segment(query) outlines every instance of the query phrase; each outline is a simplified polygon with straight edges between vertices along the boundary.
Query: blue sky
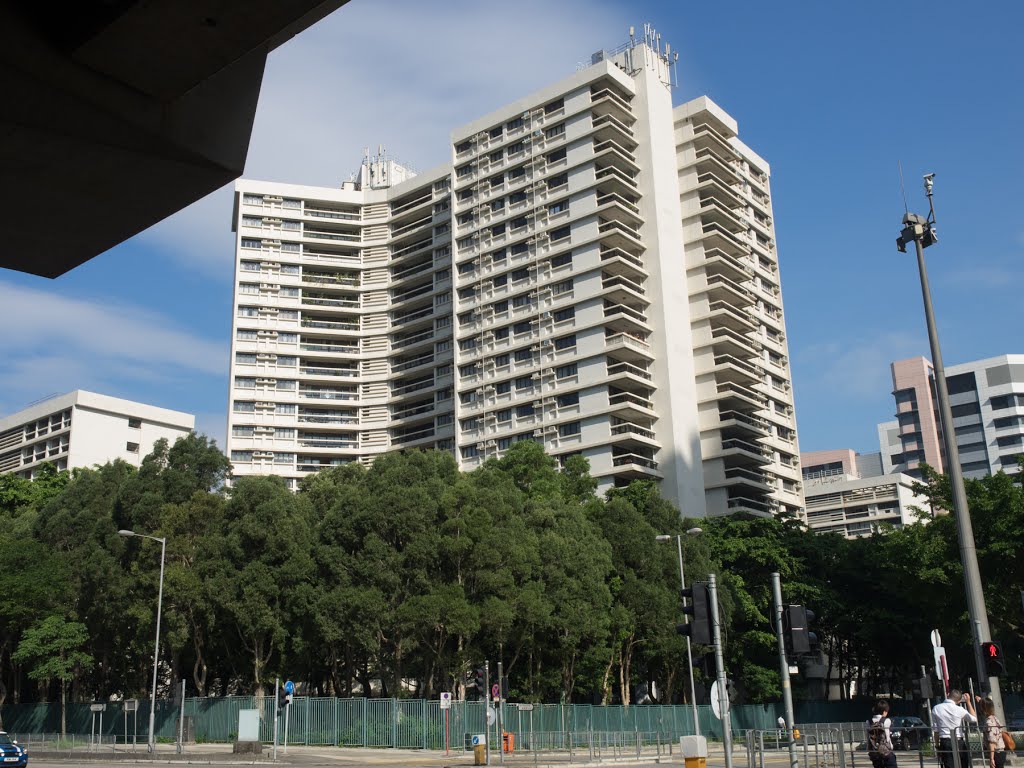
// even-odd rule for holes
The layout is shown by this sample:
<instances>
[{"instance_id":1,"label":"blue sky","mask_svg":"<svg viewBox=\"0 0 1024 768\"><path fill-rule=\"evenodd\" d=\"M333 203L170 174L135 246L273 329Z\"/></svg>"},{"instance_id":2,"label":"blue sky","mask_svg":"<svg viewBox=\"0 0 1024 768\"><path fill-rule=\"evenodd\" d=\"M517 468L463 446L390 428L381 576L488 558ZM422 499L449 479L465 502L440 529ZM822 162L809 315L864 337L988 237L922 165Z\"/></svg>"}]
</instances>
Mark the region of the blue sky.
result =
<instances>
[{"instance_id":1,"label":"blue sky","mask_svg":"<svg viewBox=\"0 0 1024 768\"><path fill-rule=\"evenodd\" d=\"M629 25L650 21L680 55L677 103L706 93L738 119L743 140L771 163L776 224L802 450L842 447L877 451L875 425L893 412L888 361L928 353L914 260L894 250L903 208L896 163L902 161L911 209L922 210L921 174L935 171L940 243L927 253L946 364L1019 351L1024 271L1023 179L1024 63L1016 37L1024 24L1024 4L941 2L600 2L592 0L421 3L414 0L356 0L271 55L261 97L245 176L309 184L336 185L356 168L364 147L384 143L392 154L424 170L444 161L449 130L574 71L594 51L624 42ZM49 394L85 388L196 413L199 428L224 443L232 270L231 195L227 187L53 282L0 269L0 415Z\"/></svg>"}]
</instances>

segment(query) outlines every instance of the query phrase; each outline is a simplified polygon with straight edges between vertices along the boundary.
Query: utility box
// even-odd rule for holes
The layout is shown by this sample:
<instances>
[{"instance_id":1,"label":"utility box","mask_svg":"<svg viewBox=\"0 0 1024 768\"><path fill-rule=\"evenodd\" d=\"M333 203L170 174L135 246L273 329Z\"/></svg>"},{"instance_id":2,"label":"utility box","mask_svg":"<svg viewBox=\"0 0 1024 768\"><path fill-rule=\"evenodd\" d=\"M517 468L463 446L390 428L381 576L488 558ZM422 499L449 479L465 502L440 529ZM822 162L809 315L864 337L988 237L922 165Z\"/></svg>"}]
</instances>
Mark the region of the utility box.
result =
<instances>
[{"instance_id":1,"label":"utility box","mask_svg":"<svg viewBox=\"0 0 1024 768\"><path fill-rule=\"evenodd\" d=\"M685 768L706 768L708 752L707 743L707 739L702 736L684 736L680 738L680 745L681 753L684 759Z\"/></svg>"},{"instance_id":2,"label":"utility box","mask_svg":"<svg viewBox=\"0 0 1024 768\"><path fill-rule=\"evenodd\" d=\"M260 717L260 709L244 709L239 711L238 734L236 741L233 747L233 754L261 754L262 745L259 739Z\"/></svg>"}]
</instances>

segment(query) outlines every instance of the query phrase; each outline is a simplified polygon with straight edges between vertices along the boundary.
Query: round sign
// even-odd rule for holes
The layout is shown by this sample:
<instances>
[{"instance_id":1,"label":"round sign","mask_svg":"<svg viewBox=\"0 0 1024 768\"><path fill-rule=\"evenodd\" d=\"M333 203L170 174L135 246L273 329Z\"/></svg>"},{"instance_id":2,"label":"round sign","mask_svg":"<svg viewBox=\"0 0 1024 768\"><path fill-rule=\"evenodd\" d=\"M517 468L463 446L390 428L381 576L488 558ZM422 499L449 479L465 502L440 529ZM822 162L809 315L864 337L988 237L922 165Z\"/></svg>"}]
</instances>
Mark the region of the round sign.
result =
<instances>
[{"instance_id":1,"label":"round sign","mask_svg":"<svg viewBox=\"0 0 1024 768\"><path fill-rule=\"evenodd\" d=\"M295 688L295 684L291 680L287 680L284 685L284 689L286 693L290 695L294 693Z\"/></svg>"},{"instance_id":2,"label":"round sign","mask_svg":"<svg viewBox=\"0 0 1024 768\"><path fill-rule=\"evenodd\" d=\"M492 685L491 691L492 697L496 699L499 698L500 689L499 685L496 683Z\"/></svg>"}]
</instances>

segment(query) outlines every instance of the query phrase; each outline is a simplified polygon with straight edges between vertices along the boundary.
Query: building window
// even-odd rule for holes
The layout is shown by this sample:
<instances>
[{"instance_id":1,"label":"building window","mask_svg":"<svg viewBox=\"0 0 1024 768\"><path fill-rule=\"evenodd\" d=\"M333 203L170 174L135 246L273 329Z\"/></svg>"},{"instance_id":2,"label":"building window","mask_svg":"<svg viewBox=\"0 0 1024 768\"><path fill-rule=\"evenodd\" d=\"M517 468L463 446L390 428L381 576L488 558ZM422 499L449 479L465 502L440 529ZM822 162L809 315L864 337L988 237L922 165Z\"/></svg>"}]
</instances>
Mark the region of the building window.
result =
<instances>
[{"instance_id":1,"label":"building window","mask_svg":"<svg viewBox=\"0 0 1024 768\"><path fill-rule=\"evenodd\" d=\"M510 121L506 125L506 130L511 131L516 130L523 127L525 123L524 122L524 118L520 117Z\"/></svg>"},{"instance_id":2,"label":"building window","mask_svg":"<svg viewBox=\"0 0 1024 768\"><path fill-rule=\"evenodd\" d=\"M501 262L505 260L507 254L505 248L501 248L491 253L491 257L493 262Z\"/></svg>"},{"instance_id":3,"label":"building window","mask_svg":"<svg viewBox=\"0 0 1024 768\"><path fill-rule=\"evenodd\" d=\"M554 345L556 350L562 350L571 348L576 346L576 334L571 334L569 335L555 339Z\"/></svg>"},{"instance_id":4,"label":"building window","mask_svg":"<svg viewBox=\"0 0 1024 768\"><path fill-rule=\"evenodd\" d=\"M255 412L255 402L251 401L235 401L232 409L236 412L247 413Z\"/></svg>"},{"instance_id":5,"label":"building window","mask_svg":"<svg viewBox=\"0 0 1024 768\"><path fill-rule=\"evenodd\" d=\"M501 409L496 412L496 419L499 423L503 423L511 421L512 415L511 409Z\"/></svg>"},{"instance_id":6,"label":"building window","mask_svg":"<svg viewBox=\"0 0 1024 768\"><path fill-rule=\"evenodd\" d=\"M512 180L518 179L524 177L526 172L525 166L520 166L515 168L514 168L509 171L509 179ZM525 192L523 198L521 199L525 199ZM512 202L517 202L516 200L512 200Z\"/></svg>"},{"instance_id":7,"label":"building window","mask_svg":"<svg viewBox=\"0 0 1024 768\"><path fill-rule=\"evenodd\" d=\"M529 321L525 321L517 323L513 326L513 333L518 334L522 334L530 332L532 329L532 323Z\"/></svg>"},{"instance_id":8,"label":"building window","mask_svg":"<svg viewBox=\"0 0 1024 768\"><path fill-rule=\"evenodd\" d=\"M258 337L257 331L252 329L237 329L236 334L236 340L243 341L255 341Z\"/></svg>"},{"instance_id":9,"label":"building window","mask_svg":"<svg viewBox=\"0 0 1024 768\"><path fill-rule=\"evenodd\" d=\"M563 147L559 149L547 154L546 158L548 163L554 163L562 160L566 158L567 154L566 149Z\"/></svg>"},{"instance_id":10,"label":"building window","mask_svg":"<svg viewBox=\"0 0 1024 768\"><path fill-rule=\"evenodd\" d=\"M532 389L534 385L533 380L529 375L524 377L517 377L515 380L515 387L517 391L528 389Z\"/></svg>"},{"instance_id":11,"label":"building window","mask_svg":"<svg viewBox=\"0 0 1024 768\"><path fill-rule=\"evenodd\" d=\"M501 138L503 134L503 127L499 125L491 129L488 134L491 139Z\"/></svg>"},{"instance_id":12,"label":"building window","mask_svg":"<svg viewBox=\"0 0 1024 768\"><path fill-rule=\"evenodd\" d=\"M463 459L476 458L478 455L478 451L475 445L471 446L465 446L460 448L460 452Z\"/></svg>"},{"instance_id":13,"label":"building window","mask_svg":"<svg viewBox=\"0 0 1024 768\"><path fill-rule=\"evenodd\" d=\"M137 418L128 418L128 427L135 429L140 429L142 425L141 419Z\"/></svg>"},{"instance_id":14,"label":"building window","mask_svg":"<svg viewBox=\"0 0 1024 768\"><path fill-rule=\"evenodd\" d=\"M573 290L573 279L569 277L569 279L555 283L552 287L552 291L554 295L569 293Z\"/></svg>"},{"instance_id":15,"label":"building window","mask_svg":"<svg viewBox=\"0 0 1024 768\"><path fill-rule=\"evenodd\" d=\"M551 176L546 180L546 184L549 189L557 188L568 183L568 172L564 172L559 174Z\"/></svg>"},{"instance_id":16,"label":"building window","mask_svg":"<svg viewBox=\"0 0 1024 768\"><path fill-rule=\"evenodd\" d=\"M531 349L527 348L523 349L515 350L514 357L516 362L520 362L529 361L533 359L533 353Z\"/></svg>"},{"instance_id":17,"label":"building window","mask_svg":"<svg viewBox=\"0 0 1024 768\"><path fill-rule=\"evenodd\" d=\"M495 188L501 186L504 181L504 175L505 174L501 173L494 176L490 177L489 182L491 188Z\"/></svg>"},{"instance_id":18,"label":"building window","mask_svg":"<svg viewBox=\"0 0 1024 768\"><path fill-rule=\"evenodd\" d=\"M495 225L491 227L491 235L495 237L499 236L504 234L506 230L506 223L500 223L502 224Z\"/></svg>"},{"instance_id":19,"label":"building window","mask_svg":"<svg viewBox=\"0 0 1024 768\"><path fill-rule=\"evenodd\" d=\"M560 366L555 369L556 378L561 379L577 375L578 371L577 363L571 363L566 365Z\"/></svg>"},{"instance_id":20,"label":"building window","mask_svg":"<svg viewBox=\"0 0 1024 768\"><path fill-rule=\"evenodd\" d=\"M529 307L532 303L532 294L526 293L514 297L512 301L514 308Z\"/></svg>"},{"instance_id":21,"label":"building window","mask_svg":"<svg viewBox=\"0 0 1024 768\"><path fill-rule=\"evenodd\" d=\"M559 437L567 437L581 434L581 423L577 421L559 425L558 431Z\"/></svg>"},{"instance_id":22,"label":"building window","mask_svg":"<svg viewBox=\"0 0 1024 768\"><path fill-rule=\"evenodd\" d=\"M517 418L524 418L533 416L535 413L535 409L533 403L516 407L516 414Z\"/></svg>"},{"instance_id":23,"label":"building window","mask_svg":"<svg viewBox=\"0 0 1024 768\"><path fill-rule=\"evenodd\" d=\"M495 366L500 367L506 366L510 363L510 358L508 353L495 356L494 360Z\"/></svg>"},{"instance_id":24,"label":"building window","mask_svg":"<svg viewBox=\"0 0 1024 768\"><path fill-rule=\"evenodd\" d=\"M126 442L126 448L127 452L136 454L139 453L139 443L135 442Z\"/></svg>"},{"instance_id":25,"label":"building window","mask_svg":"<svg viewBox=\"0 0 1024 768\"><path fill-rule=\"evenodd\" d=\"M234 462L250 463L253 458L253 451L231 451L231 461Z\"/></svg>"},{"instance_id":26,"label":"building window","mask_svg":"<svg viewBox=\"0 0 1024 768\"><path fill-rule=\"evenodd\" d=\"M510 157L515 154L524 151L525 147L525 143L521 140L508 146L507 152Z\"/></svg>"},{"instance_id":27,"label":"building window","mask_svg":"<svg viewBox=\"0 0 1024 768\"><path fill-rule=\"evenodd\" d=\"M509 327L505 326L494 330L495 340L506 340L509 336Z\"/></svg>"},{"instance_id":28,"label":"building window","mask_svg":"<svg viewBox=\"0 0 1024 768\"><path fill-rule=\"evenodd\" d=\"M548 211L549 214L555 214L570 210L569 209L569 203L568 199L564 199L550 205L549 204Z\"/></svg>"},{"instance_id":29,"label":"building window","mask_svg":"<svg viewBox=\"0 0 1024 768\"><path fill-rule=\"evenodd\" d=\"M255 427L248 425L236 425L232 427L232 436L237 437L252 437L254 434Z\"/></svg>"},{"instance_id":30,"label":"building window","mask_svg":"<svg viewBox=\"0 0 1024 768\"><path fill-rule=\"evenodd\" d=\"M511 276L513 281L518 281L528 279L530 275L529 268L524 268L515 269L511 274Z\"/></svg>"},{"instance_id":31,"label":"building window","mask_svg":"<svg viewBox=\"0 0 1024 768\"><path fill-rule=\"evenodd\" d=\"M573 257L571 252L566 252L553 257L550 261L552 268L556 268L571 264Z\"/></svg>"},{"instance_id":32,"label":"building window","mask_svg":"<svg viewBox=\"0 0 1024 768\"><path fill-rule=\"evenodd\" d=\"M560 98L545 105L544 110L544 114L549 114L563 108L564 106L564 98Z\"/></svg>"},{"instance_id":33,"label":"building window","mask_svg":"<svg viewBox=\"0 0 1024 768\"><path fill-rule=\"evenodd\" d=\"M564 135L565 131L565 123L560 123L560 124L547 128L544 133L545 137L549 139Z\"/></svg>"},{"instance_id":34,"label":"building window","mask_svg":"<svg viewBox=\"0 0 1024 768\"><path fill-rule=\"evenodd\" d=\"M575 307L571 306L554 312L553 318L555 322L560 322L572 319L575 317Z\"/></svg>"},{"instance_id":35,"label":"building window","mask_svg":"<svg viewBox=\"0 0 1024 768\"><path fill-rule=\"evenodd\" d=\"M498 383L495 387L496 394L507 394L511 392L511 382L506 380Z\"/></svg>"},{"instance_id":36,"label":"building window","mask_svg":"<svg viewBox=\"0 0 1024 768\"><path fill-rule=\"evenodd\" d=\"M550 231L550 240L553 241L561 240L570 237L571 231L571 227L568 225Z\"/></svg>"},{"instance_id":37,"label":"building window","mask_svg":"<svg viewBox=\"0 0 1024 768\"><path fill-rule=\"evenodd\" d=\"M456 177L461 178L465 177L473 173L474 169L473 164L467 164L456 169Z\"/></svg>"},{"instance_id":38,"label":"building window","mask_svg":"<svg viewBox=\"0 0 1024 768\"><path fill-rule=\"evenodd\" d=\"M505 206L505 198L499 198L491 201L490 206L492 212L498 212L502 210Z\"/></svg>"},{"instance_id":39,"label":"building window","mask_svg":"<svg viewBox=\"0 0 1024 768\"><path fill-rule=\"evenodd\" d=\"M579 402L579 393L577 392L570 393L558 396L557 401L557 406L562 407L577 405Z\"/></svg>"}]
</instances>

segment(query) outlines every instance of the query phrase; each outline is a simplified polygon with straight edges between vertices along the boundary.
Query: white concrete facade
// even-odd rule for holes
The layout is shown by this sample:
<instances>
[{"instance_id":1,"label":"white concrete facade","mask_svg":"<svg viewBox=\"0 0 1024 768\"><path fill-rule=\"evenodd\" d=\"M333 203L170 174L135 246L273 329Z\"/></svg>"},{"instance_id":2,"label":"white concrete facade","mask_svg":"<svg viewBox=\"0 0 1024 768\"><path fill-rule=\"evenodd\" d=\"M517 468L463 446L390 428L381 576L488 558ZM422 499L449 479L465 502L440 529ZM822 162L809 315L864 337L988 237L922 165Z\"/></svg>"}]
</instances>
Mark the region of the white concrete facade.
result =
<instances>
[{"instance_id":1,"label":"white concrete facade","mask_svg":"<svg viewBox=\"0 0 1024 768\"><path fill-rule=\"evenodd\" d=\"M228 446L236 475L274 473L295 481L315 470L408 446L453 450L463 469L472 469L520 440L536 440L560 460L582 453L602 489L649 478L689 517L742 511L800 514L802 499L766 164L736 139L736 123L706 98L672 109L668 56L640 42L596 58L592 66L452 132L451 165L391 186L370 184L367 172L338 190L244 180L236 183L236 275ZM701 226L700 129L711 117L729 125L721 162L731 169L727 189L735 198L732 215L748 223L728 255L712 255ZM721 441L750 428L754 459L722 456ZM717 296L722 269L744 284L736 294ZM711 317L705 308L712 293L716 303ZM735 369L747 376L736 390ZM714 358L732 353L728 366Z\"/></svg>"},{"instance_id":2,"label":"white concrete facade","mask_svg":"<svg viewBox=\"0 0 1024 768\"><path fill-rule=\"evenodd\" d=\"M30 479L44 463L51 463L59 470L88 467L120 459L138 467L158 439L165 438L172 444L179 438L188 435L194 428L195 417L189 414L82 390L76 391L38 402L17 413L0 419L0 474L15 473Z\"/></svg>"}]
</instances>

